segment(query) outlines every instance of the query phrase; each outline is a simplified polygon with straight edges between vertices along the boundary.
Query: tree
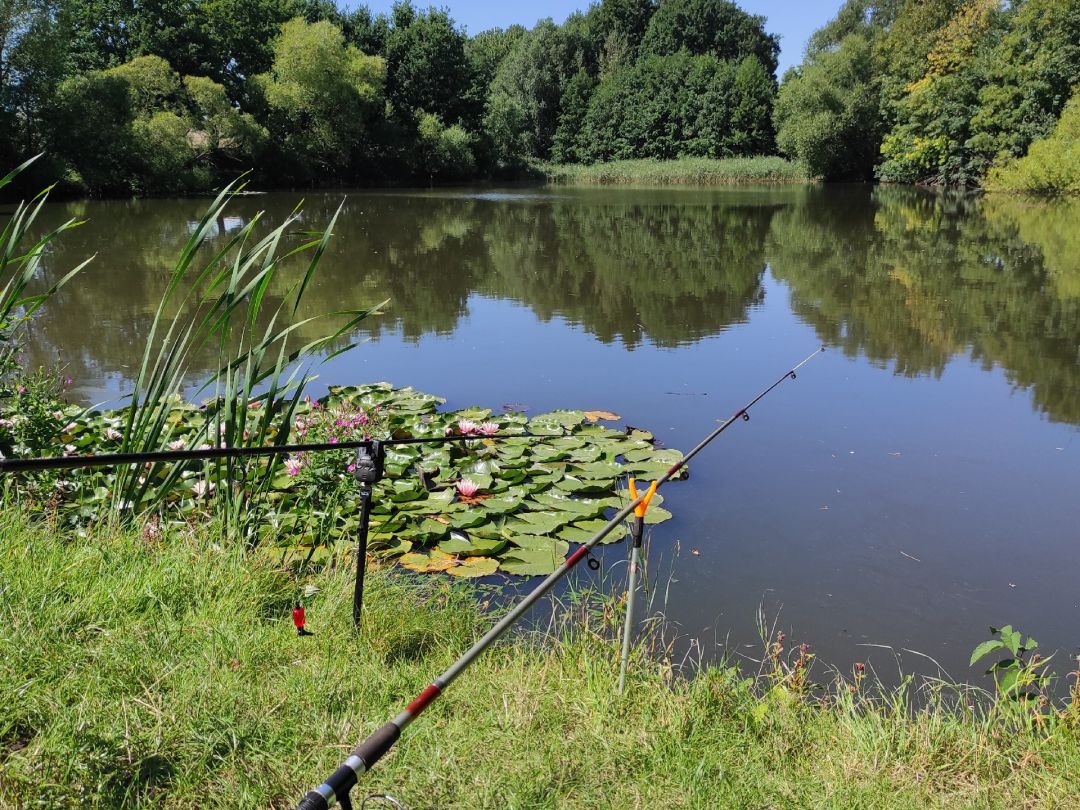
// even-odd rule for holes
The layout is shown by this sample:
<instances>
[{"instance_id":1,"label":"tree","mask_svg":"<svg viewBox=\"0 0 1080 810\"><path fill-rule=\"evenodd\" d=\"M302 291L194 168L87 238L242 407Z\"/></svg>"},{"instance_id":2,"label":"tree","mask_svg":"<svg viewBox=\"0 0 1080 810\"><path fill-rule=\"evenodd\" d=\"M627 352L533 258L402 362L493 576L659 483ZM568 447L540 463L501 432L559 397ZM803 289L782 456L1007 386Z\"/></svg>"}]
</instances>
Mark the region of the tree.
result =
<instances>
[{"instance_id":1,"label":"tree","mask_svg":"<svg viewBox=\"0 0 1080 810\"><path fill-rule=\"evenodd\" d=\"M472 136L457 124L447 128L437 116L423 112L418 119L418 152L421 159L419 169L427 173L432 181L437 175L449 179L462 179L471 176L475 170L475 161L472 148Z\"/></svg>"},{"instance_id":2,"label":"tree","mask_svg":"<svg viewBox=\"0 0 1080 810\"><path fill-rule=\"evenodd\" d=\"M779 50L779 38L764 31L765 17L750 15L728 0L668 0L661 3L651 18L641 45L642 55L670 55L684 49L695 55L710 54L722 60L741 61L745 56L755 55L770 75L775 75Z\"/></svg>"},{"instance_id":3,"label":"tree","mask_svg":"<svg viewBox=\"0 0 1080 810\"><path fill-rule=\"evenodd\" d=\"M370 139L369 133L373 118L382 110L386 63L379 57L367 56L345 42L341 30L329 22L309 23L297 17L285 25L274 47L274 60L270 72L256 77L255 83L261 97L265 122L282 162L278 169L285 177L311 182L318 178L349 178L351 169Z\"/></svg>"},{"instance_id":4,"label":"tree","mask_svg":"<svg viewBox=\"0 0 1080 810\"><path fill-rule=\"evenodd\" d=\"M805 164L811 174L829 179L869 179L872 175L881 137L878 126L878 98L873 85L872 45L864 34L848 34L837 49L820 51L800 68L794 69L786 75L777 95L774 117L777 145L784 154Z\"/></svg>"},{"instance_id":5,"label":"tree","mask_svg":"<svg viewBox=\"0 0 1080 810\"><path fill-rule=\"evenodd\" d=\"M971 148L976 154L979 168L984 169L995 161L1002 161L1021 156L1032 142L1049 135L1075 88L1080 86L1080 3L1075 0L1027 0L1011 7L1003 24L1007 29L988 56L986 81L979 90L978 107L971 119Z\"/></svg>"},{"instance_id":6,"label":"tree","mask_svg":"<svg viewBox=\"0 0 1080 810\"><path fill-rule=\"evenodd\" d=\"M547 19L542 21L517 42L500 67L492 83L485 119L485 129L495 146L500 160L507 164L526 158L550 159L560 111L560 103L566 84L586 63L586 47L579 34L568 32Z\"/></svg>"},{"instance_id":7,"label":"tree","mask_svg":"<svg viewBox=\"0 0 1080 810\"><path fill-rule=\"evenodd\" d=\"M552 160L557 163L573 163L582 161L587 153L584 137L584 125L590 100L597 82L583 69L575 74L567 84L560 101L561 112L552 147Z\"/></svg>"},{"instance_id":8,"label":"tree","mask_svg":"<svg viewBox=\"0 0 1080 810\"><path fill-rule=\"evenodd\" d=\"M470 73L465 51L466 38L445 11L431 8L422 13L416 12L409 3L399 3L394 6L393 24L386 41L386 96L400 118L411 118L417 110L425 110L451 122L460 121L465 111L464 99L470 84Z\"/></svg>"},{"instance_id":9,"label":"tree","mask_svg":"<svg viewBox=\"0 0 1080 810\"><path fill-rule=\"evenodd\" d=\"M593 94L582 130L582 149L588 161L646 158L666 160L684 156L717 158L756 153L771 142L770 110L774 89L771 78L753 56L740 63L723 61L711 55L694 56L683 50L669 56L649 56L603 80Z\"/></svg>"}]
</instances>

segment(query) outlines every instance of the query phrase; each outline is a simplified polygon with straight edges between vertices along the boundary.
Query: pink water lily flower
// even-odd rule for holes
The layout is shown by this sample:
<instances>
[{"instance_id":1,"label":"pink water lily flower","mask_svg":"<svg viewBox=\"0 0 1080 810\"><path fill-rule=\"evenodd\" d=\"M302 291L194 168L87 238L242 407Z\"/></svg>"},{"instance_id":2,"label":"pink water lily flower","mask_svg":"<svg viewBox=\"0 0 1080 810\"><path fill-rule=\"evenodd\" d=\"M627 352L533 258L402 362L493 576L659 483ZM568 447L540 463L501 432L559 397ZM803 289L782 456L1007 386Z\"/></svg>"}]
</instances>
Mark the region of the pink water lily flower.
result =
<instances>
[{"instance_id":1,"label":"pink water lily flower","mask_svg":"<svg viewBox=\"0 0 1080 810\"><path fill-rule=\"evenodd\" d=\"M497 434L499 430L498 424L490 421L486 421L478 425L478 432L484 435L489 436Z\"/></svg>"},{"instance_id":2,"label":"pink water lily flower","mask_svg":"<svg viewBox=\"0 0 1080 810\"><path fill-rule=\"evenodd\" d=\"M480 427L476 422L468 419L462 419L457 423L458 433L465 435L471 435L477 433Z\"/></svg>"},{"instance_id":3,"label":"pink water lily flower","mask_svg":"<svg viewBox=\"0 0 1080 810\"><path fill-rule=\"evenodd\" d=\"M204 480L200 480L193 485L193 492L196 498L207 498L212 494L216 488L216 484Z\"/></svg>"},{"instance_id":4,"label":"pink water lily flower","mask_svg":"<svg viewBox=\"0 0 1080 810\"><path fill-rule=\"evenodd\" d=\"M456 484L457 493L466 498L471 498L476 495L480 488L478 484L470 479L466 478L459 480Z\"/></svg>"},{"instance_id":5,"label":"pink water lily flower","mask_svg":"<svg viewBox=\"0 0 1080 810\"><path fill-rule=\"evenodd\" d=\"M175 451L183 450L186 445L185 439L176 439L168 444L168 449Z\"/></svg>"}]
</instances>

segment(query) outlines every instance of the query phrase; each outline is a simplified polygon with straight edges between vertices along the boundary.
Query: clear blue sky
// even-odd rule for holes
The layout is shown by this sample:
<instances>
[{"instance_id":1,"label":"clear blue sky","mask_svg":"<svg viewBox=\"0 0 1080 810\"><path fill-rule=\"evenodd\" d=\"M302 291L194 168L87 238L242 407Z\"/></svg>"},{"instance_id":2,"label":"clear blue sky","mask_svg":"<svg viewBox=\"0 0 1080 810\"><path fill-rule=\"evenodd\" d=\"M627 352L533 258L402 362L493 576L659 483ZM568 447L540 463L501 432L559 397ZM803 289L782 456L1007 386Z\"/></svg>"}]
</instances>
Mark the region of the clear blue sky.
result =
<instances>
[{"instance_id":1,"label":"clear blue sky","mask_svg":"<svg viewBox=\"0 0 1080 810\"><path fill-rule=\"evenodd\" d=\"M561 23L571 12L588 8L591 0L544 0L540 2L525 2L508 0L413 0L415 6L425 8L431 5L448 8L452 17L472 34L494 27L506 27L516 23L530 27L538 20L548 16ZM800 62L805 44L811 33L834 15L842 0L735 0L741 7L751 13L767 17L766 31L780 35L781 47L779 73ZM387 12L393 4L393 0L369 0L364 4L376 12ZM349 2L351 7L362 3Z\"/></svg>"}]
</instances>

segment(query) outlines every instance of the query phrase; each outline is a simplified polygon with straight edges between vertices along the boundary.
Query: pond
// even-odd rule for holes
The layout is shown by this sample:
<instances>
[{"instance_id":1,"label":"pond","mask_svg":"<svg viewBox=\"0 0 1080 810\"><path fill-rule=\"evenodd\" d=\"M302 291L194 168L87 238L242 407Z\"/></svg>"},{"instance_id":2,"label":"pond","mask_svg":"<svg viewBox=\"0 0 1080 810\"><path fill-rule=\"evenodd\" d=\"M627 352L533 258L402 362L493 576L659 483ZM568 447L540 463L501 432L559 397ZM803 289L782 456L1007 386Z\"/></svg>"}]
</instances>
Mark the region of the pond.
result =
<instances>
[{"instance_id":1,"label":"pond","mask_svg":"<svg viewBox=\"0 0 1080 810\"><path fill-rule=\"evenodd\" d=\"M391 300L384 314L364 323L359 347L320 366L316 387L384 380L448 397L448 406L605 409L654 432L667 446L685 449L820 344L828 349L694 462L691 477L664 492L675 518L655 529L651 554L667 616L682 637L679 649L714 656L722 645L756 658L758 611L839 668L867 658L885 675L896 670L895 650L906 670L936 670L930 657L956 678L968 677L967 656L992 625L1011 623L1065 657L1080 648L1080 202L1039 205L1009 199L938 195L913 189L831 186L692 190L530 189L307 193L303 222L317 228L346 199L333 243L306 302L309 314ZM114 400L129 384L172 260L208 199L56 203L48 216L87 218L48 258L51 274L96 251L93 265L46 307L33 326L32 362L64 364L86 403ZM277 223L294 208L300 192L239 198L218 226L222 238L262 209Z\"/></svg>"}]
</instances>

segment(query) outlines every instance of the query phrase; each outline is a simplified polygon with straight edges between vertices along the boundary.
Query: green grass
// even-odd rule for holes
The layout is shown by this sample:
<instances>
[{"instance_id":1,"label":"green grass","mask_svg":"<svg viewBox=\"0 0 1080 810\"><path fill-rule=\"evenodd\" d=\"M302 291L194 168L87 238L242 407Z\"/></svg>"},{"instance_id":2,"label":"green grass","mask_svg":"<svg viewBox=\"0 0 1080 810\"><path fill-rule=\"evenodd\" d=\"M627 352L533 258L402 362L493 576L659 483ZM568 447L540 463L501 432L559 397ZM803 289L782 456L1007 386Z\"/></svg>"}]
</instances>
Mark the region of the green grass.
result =
<instances>
[{"instance_id":1,"label":"green grass","mask_svg":"<svg viewBox=\"0 0 1080 810\"><path fill-rule=\"evenodd\" d=\"M667 161L649 160L630 160L588 165L545 165L539 168L552 184L569 185L699 186L755 184L794 184L811 182L812 178L797 164L779 157L762 156L758 157L720 159L688 158Z\"/></svg>"},{"instance_id":2,"label":"green grass","mask_svg":"<svg viewBox=\"0 0 1080 810\"><path fill-rule=\"evenodd\" d=\"M258 556L218 545L213 529L201 527L149 542L134 532L99 531L78 539L28 525L9 507L0 521L0 807L287 808L333 769L357 740L391 717L489 625L472 592L431 577L420 583L395 571L375 571L369 578L364 626L358 638L349 633L351 580L347 564L305 580L320 589L307 606L312 638L297 638L288 611L303 583ZM840 687L828 701L803 701L774 688L771 697L759 698L764 684L716 667L690 680L673 675L661 656L650 664L639 656L627 698L616 695L617 651L605 632L603 618L564 625L558 639L519 635L487 655L408 731L389 757L363 779L364 789L389 791L414 808L650 807L765 808L1080 807L1080 731L1061 722L1050 736L1005 731L982 713L954 709L930 697L927 709L913 714L900 699L853 699Z\"/></svg>"}]
</instances>

